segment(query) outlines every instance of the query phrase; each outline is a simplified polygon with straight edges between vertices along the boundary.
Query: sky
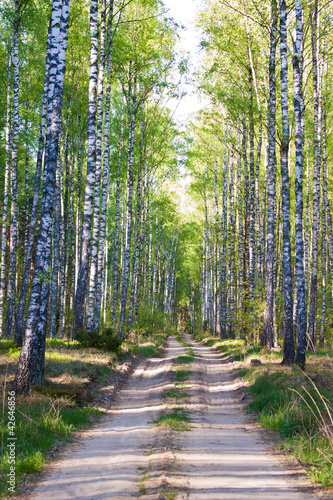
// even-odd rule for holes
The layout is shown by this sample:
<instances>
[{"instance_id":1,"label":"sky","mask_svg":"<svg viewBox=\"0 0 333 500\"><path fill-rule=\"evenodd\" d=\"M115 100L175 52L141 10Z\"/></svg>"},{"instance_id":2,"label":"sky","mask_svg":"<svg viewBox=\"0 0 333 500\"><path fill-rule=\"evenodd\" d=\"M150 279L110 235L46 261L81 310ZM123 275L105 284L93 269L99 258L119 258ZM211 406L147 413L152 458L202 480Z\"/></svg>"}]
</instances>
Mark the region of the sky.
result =
<instances>
[{"instance_id":1,"label":"sky","mask_svg":"<svg viewBox=\"0 0 333 500\"><path fill-rule=\"evenodd\" d=\"M173 18L179 25L185 26L185 29L179 32L181 38L176 47L177 52L182 53L189 53L190 70L194 71L200 60L200 56L199 43L201 38L199 30L194 27L195 17L202 6L204 0L164 0L164 4L168 10L168 16ZM195 91L195 85L183 84L182 89L186 91L187 95L183 97L175 112L174 118L180 125L184 125L189 120L192 113L198 111L202 106L199 98ZM171 107L174 108L176 103L172 102Z\"/></svg>"}]
</instances>

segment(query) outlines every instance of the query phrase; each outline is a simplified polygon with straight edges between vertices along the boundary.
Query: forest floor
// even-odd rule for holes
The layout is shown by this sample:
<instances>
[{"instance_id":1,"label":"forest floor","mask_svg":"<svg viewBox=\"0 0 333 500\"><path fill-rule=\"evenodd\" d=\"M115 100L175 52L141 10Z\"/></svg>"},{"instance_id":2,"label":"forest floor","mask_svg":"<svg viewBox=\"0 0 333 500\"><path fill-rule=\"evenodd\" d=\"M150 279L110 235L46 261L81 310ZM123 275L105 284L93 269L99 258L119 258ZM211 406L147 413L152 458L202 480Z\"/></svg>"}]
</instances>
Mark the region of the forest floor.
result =
<instances>
[{"instance_id":1,"label":"forest floor","mask_svg":"<svg viewBox=\"0 0 333 500\"><path fill-rule=\"evenodd\" d=\"M276 453L271 443L269 434L258 427L244 410L246 395L243 381L230 358L222 357L220 352L196 342L189 334L182 337L170 336L163 358L153 358L142 360L136 368L125 386L100 422L91 429L83 432L74 444L69 444L49 470L42 474L40 483L31 493L17 498L41 500L52 498L59 500L114 499L140 497L144 499L235 500L256 499L305 500L317 498L332 498L332 495L319 491L305 475L296 461Z\"/></svg>"}]
</instances>

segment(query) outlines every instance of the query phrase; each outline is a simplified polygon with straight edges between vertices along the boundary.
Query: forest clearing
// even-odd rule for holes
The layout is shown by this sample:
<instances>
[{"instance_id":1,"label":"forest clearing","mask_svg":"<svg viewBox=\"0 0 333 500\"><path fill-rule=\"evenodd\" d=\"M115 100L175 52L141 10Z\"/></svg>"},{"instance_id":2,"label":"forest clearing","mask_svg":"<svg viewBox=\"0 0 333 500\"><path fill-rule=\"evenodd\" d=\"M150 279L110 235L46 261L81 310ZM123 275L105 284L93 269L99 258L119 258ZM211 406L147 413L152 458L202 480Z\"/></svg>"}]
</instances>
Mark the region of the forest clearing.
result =
<instances>
[{"instance_id":1,"label":"forest clearing","mask_svg":"<svg viewBox=\"0 0 333 500\"><path fill-rule=\"evenodd\" d=\"M0 0L0 269L1 495L35 498L194 498L333 498L333 303L332 152L333 4L320 0Z\"/></svg>"}]
</instances>

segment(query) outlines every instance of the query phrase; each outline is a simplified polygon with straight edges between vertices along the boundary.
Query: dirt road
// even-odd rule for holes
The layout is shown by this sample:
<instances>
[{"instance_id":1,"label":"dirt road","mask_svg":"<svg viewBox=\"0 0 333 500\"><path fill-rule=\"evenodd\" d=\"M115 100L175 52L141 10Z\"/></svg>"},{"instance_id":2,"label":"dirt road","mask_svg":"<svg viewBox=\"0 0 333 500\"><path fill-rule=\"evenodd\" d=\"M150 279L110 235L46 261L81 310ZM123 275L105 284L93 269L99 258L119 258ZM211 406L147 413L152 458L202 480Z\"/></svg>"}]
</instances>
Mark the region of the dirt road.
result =
<instances>
[{"instance_id":1,"label":"dirt road","mask_svg":"<svg viewBox=\"0 0 333 500\"><path fill-rule=\"evenodd\" d=\"M92 430L85 432L79 442L69 447L59 462L55 463L52 471L34 491L30 498L38 500L52 499L56 500L129 499L139 496L145 500L169 499L206 500L287 500L308 500L318 498L317 494L308 488L308 482L295 467L291 467L272 454L262 438L262 434L245 416L238 389L241 383L232 367L232 363L221 360L220 354L195 342L188 335L186 341L192 344L196 355L187 389L189 396L184 406L190 411L193 422L191 431L177 432L157 427L152 423L166 408L164 394L173 387L173 359L183 353L184 349L174 337L169 338L165 358L143 361L134 372L125 388L120 393L117 404L110 410L102 422Z\"/></svg>"}]
</instances>

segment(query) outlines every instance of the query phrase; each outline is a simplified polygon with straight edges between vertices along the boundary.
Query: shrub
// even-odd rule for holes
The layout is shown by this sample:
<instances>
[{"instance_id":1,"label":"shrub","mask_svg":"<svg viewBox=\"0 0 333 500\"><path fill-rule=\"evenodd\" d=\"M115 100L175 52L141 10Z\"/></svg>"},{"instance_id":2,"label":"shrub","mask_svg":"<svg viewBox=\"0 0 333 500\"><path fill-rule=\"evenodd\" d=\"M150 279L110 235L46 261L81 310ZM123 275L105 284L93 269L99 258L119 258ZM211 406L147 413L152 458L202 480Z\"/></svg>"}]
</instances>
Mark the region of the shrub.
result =
<instances>
[{"instance_id":1,"label":"shrub","mask_svg":"<svg viewBox=\"0 0 333 500\"><path fill-rule=\"evenodd\" d=\"M122 342L120 338L115 334L111 328L106 328L101 334L97 331L83 332L79 332L77 335L77 340L82 346L87 348L91 347L100 349L105 351L118 352L120 346Z\"/></svg>"},{"instance_id":2,"label":"shrub","mask_svg":"<svg viewBox=\"0 0 333 500\"><path fill-rule=\"evenodd\" d=\"M142 335L148 335L153 334L160 330L164 329L165 318L163 313L159 311L154 311L149 307L141 307L138 320L138 329Z\"/></svg>"}]
</instances>

